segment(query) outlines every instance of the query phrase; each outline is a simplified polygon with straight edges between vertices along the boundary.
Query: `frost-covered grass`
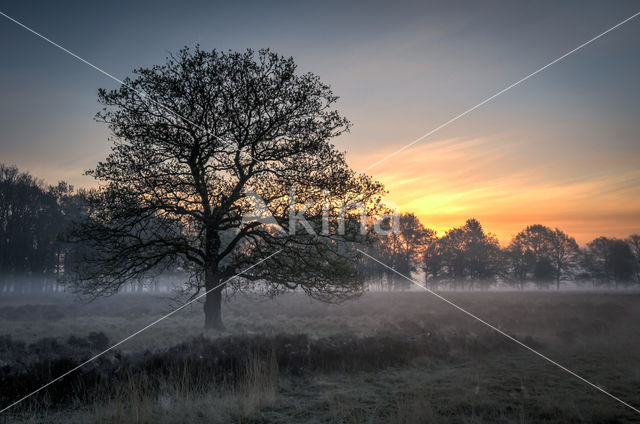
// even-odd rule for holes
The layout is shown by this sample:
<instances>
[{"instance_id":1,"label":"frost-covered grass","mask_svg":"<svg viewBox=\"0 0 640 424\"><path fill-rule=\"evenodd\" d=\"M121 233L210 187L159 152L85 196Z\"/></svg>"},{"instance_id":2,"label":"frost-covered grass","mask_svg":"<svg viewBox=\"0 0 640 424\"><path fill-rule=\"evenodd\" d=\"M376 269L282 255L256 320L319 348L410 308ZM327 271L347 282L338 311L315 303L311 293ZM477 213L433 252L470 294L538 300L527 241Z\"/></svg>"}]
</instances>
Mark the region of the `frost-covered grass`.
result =
<instances>
[{"instance_id":1,"label":"frost-covered grass","mask_svg":"<svg viewBox=\"0 0 640 424\"><path fill-rule=\"evenodd\" d=\"M329 352L328 366L298 372L276 365L270 357L248 352L247 372L235 379L199 391L197 385L184 383L189 373L173 375L162 382L162 391L137 374L124 381L119 390L106 396L96 391L92 402L81 401L64 408L48 408L33 402L20 416L0 416L0 421L18 419L28 422L460 422L639 422L637 414L508 340L498 345L488 329L427 293L369 293L345 304L333 305L312 301L298 293L273 300L240 296L225 306L226 331L205 333L207 339L261 334L268 339L278 334L305 334L321 344L335 335L350 334L356 344L359 337L384 337L394 333L399 339L387 338L379 343L410 343L418 335L436 334L449 347L444 355L439 350L401 356L408 359L395 364L379 363L373 355L363 355L361 361L376 361L370 366L346 368ZM627 293L463 292L445 294L449 299L513 335L632 404L640 404L640 340L636 334L640 317L640 295ZM85 337L92 332L104 332L112 342L132 333L170 310L171 301L148 295L126 295L81 305L66 299L32 298L0 298L0 335L9 335L28 344L44 337L55 337L64 342L70 335ZM146 350L158 351L201 335L202 317L199 305L182 311L120 347L123 354ZM344 351L361 355L347 346Z\"/></svg>"}]
</instances>

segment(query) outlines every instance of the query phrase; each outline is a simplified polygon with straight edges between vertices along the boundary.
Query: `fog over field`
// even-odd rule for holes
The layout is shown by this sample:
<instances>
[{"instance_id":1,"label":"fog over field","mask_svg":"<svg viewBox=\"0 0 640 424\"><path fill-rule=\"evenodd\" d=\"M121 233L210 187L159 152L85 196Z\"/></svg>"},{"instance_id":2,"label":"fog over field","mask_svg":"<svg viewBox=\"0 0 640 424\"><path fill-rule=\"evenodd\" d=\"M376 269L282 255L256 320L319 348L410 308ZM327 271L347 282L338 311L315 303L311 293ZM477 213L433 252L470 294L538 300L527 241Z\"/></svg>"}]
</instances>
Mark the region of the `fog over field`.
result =
<instances>
[{"instance_id":1,"label":"fog over field","mask_svg":"<svg viewBox=\"0 0 640 424\"><path fill-rule=\"evenodd\" d=\"M201 332L201 307L185 309L59 382L17 408L6 422L115 422L131 420L143 422L227 422L231 421L308 422L637 422L636 415L601 393L427 293L399 292L369 292L354 300L337 305L314 301L299 293L285 295L274 301L252 296L240 296L226 305L226 331ZM469 310L612 393L633 400L640 392L636 322L640 318L639 293L573 292L510 292L446 292L448 299ZM4 404L44 383L91 355L100 351L171 310L171 302L162 296L147 294L124 294L83 305L65 296L3 299L1 313L2 397Z\"/></svg>"},{"instance_id":2,"label":"fog over field","mask_svg":"<svg viewBox=\"0 0 640 424\"><path fill-rule=\"evenodd\" d=\"M0 319L0 423L640 423L640 167L640 54L640 8L636 1L471 1L159 2L56 2L5 0L0 7Z\"/></svg>"}]
</instances>

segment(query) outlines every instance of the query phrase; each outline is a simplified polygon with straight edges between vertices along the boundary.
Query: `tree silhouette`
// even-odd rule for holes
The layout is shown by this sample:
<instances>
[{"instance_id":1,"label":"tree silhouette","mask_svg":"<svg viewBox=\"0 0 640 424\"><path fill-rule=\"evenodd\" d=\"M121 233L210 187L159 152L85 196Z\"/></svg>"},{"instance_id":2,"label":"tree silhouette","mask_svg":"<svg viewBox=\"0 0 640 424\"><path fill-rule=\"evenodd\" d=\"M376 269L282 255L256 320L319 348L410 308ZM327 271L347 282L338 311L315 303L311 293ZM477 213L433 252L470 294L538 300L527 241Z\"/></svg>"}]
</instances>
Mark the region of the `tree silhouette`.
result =
<instances>
[{"instance_id":1,"label":"tree silhouette","mask_svg":"<svg viewBox=\"0 0 640 424\"><path fill-rule=\"evenodd\" d=\"M576 266L579 255L579 248L577 243L574 238L569 236L565 233L557 228L549 233L550 238L549 255L551 264L554 268L556 285L556 289L559 290L561 280L564 276L568 276L571 274L571 270Z\"/></svg>"},{"instance_id":2,"label":"tree silhouette","mask_svg":"<svg viewBox=\"0 0 640 424\"><path fill-rule=\"evenodd\" d=\"M385 260L386 263L400 273L407 276L418 269L422 263L425 248L435 237L435 231L425 227L413 213L403 213L398 217L399 221L397 230L379 238L378 255ZM397 288L407 289L411 284L407 279L403 278L392 272L387 272L388 280Z\"/></svg>"},{"instance_id":3,"label":"tree silhouette","mask_svg":"<svg viewBox=\"0 0 640 424\"><path fill-rule=\"evenodd\" d=\"M497 238L492 234L486 233L477 219L468 219L464 226L451 229L438 242L440 246L443 263L449 276L453 281L455 287L459 282L468 280L472 288L476 282L487 286L501 273L502 263L502 255Z\"/></svg>"},{"instance_id":4,"label":"tree silhouette","mask_svg":"<svg viewBox=\"0 0 640 424\"><path fill-rule=\"evenodd\" d=\"M524 239L520 237L521 238L514 238L505 250L505 256L509 263L509 270L511 277L506 281L514 282L522 291L528 279L530 269L535 265L535 259L531 251L527 247Z\"/></svg>"},{"instance_id":5,"label":"tree silhouette","mask_svg":"<svg viewBox=\"0 0 640 424\"><path fill-rule=\"evenodd\" d=\"M631 249L630 245L623 240L618 239L614 239L610 241L609 250L610 259L609 263L616 286L620 283L627 285L631 282L634 275L635 263L635 257Z\"/></svg>"},{"instance_id":6,"label":"tree silhouette","mask_svg":"<svg viewBox=\"0 0 640 424\"><path fill-rule=\"evenodd\" d=\"M430 284L433 289L437 288L438 281L444 270L445 259L442 245L437 237L435 237L435 231L434 236L428 240L426 245L424 248L422 268L425 274L425 283Z\"/></svg>"},{"instance_id":7,"label":"tree silhouette","mask_svg":"<svg viewBox=\"0 0 640 424\"><path fill-rule=\"evenodd\" d=\"M584 254L583 266L589 271L594 282L600 282L608 285L612 281L610 259L610 239L603 237L598 237L587 244Z\"/></svg>"},{"instance_id":8,"label":"tree silhouette","mask_svg":"<svg viewBox=\"0 0 640 424\"><path fill-rule=\"evenodd\" d=\"M627 284L633 279L636 258L633 253L631 246L623 240L604 237L598 237L587 244L584 261L585 267L591 274L592 278L596 281L604 284L609 285L613 282L616 288L621 284Z\"/></svg>"},{"instance_id":9,"label":"tree silhouette","mask_svg":"<svg viewBox=\"0 0 640 424\"><path fill-rule=\"evenodd\" d=\"M51 187L26 172L20 172L17 167L0 164L0 290L9 292L50 291L54 290L56 281L64 267L64 248L57 236L65 229L71 215L68 200L75 196L72 187L63 182Z\"/></svg>"},{"instance_id":10,"label":"tree silhouette","mask_svg":"<svg viewBox=\"0 0 640 424\"><path fill-rule=\"evenodd\" d=\"M125 283L178 266L189 272L188 290L193 296L206 289L205 328L220 327L222 291L226 286L239 290L259 286L271 294L300 287L310 295L327 300L344 298L360 291L362 284L354 265L355 249L348 243L360 240L354 213L347 213L341 224L331 219L329 226L322 227L322 216L338 216L342 206L357 203L372 212L383 188L366 176L356 176L329 140L348 130L350 123L332 108L338 97L315 74L297 74L294 59L281 57L267 50L234 52L203 51L198 47L169 56L165 64L137 70L118 90L98 92L104 108L96 117L108 125L113 135L113 152L88 173L101 182L103 188L90 194L90 217L77 225L68 239L89 244L91 252L75 277L75 289L90 295L114 294ZM262 201L262 213L274 216L270 222L242 219L255 212L255 199ZM274 257L227 283L237 272L278 251ZM289 218L300 215L297 204L305 204L307 221ZM345 236L335 235L340 224L345 228Z\"/></svg>"},{"instance_id":11,"label":"tree silhouette","mask_svg":"<svg viewBox=\"0 0 640 424\"><path fill-rule=\"evenodd\" d=\"M559 229L552 229L543 225L535 224L527 227L515 236L507 248L507 256L510 261L512 274L522 287L525 281L530 277L539 285L548 287L548 282L555 281L557 290L560 288L561 279L571 276L571 270L576 266L579 255L579 248L575 240Z\"/></svg>"},{"instance_id":12,"label":"tree silhouette","mask_svg":"<svg viewBox=\"0 0 640 424\"><path fill-rule=\"evenodd\" d=\"M528 226L515 236L511 243L512 251L520 251L524 257L518 258L520 263L524 262L526 265L525 278L529 275L539 285L546 285L549 281L553 279L553 268L549 256L551 235L552 230L545 226L538 224Z\"/></svg>"},{"instance_id":13,"label":"tree silhouette","mask_svg":"<svg viewBox=\"0 0 640 424\"><path fill-rule=\"evenodd\" d=\"M635 257L635 275L636 283L640 283L640 235L636 234L631 234L627 240L627 242L630 246Z\"/></svg>"}]
</instances>

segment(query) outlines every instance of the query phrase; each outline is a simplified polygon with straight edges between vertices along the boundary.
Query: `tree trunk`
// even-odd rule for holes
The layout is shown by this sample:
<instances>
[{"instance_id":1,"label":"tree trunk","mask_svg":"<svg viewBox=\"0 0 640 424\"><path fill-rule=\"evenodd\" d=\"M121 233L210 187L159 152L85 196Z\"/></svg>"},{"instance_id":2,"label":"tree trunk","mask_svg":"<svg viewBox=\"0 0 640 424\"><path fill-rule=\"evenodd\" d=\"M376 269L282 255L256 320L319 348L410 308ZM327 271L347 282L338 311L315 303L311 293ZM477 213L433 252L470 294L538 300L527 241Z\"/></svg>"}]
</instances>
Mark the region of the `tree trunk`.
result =
<instances>
[{"instance_id":1,"label":"tree trunk","mask_svg":"<svg viewBox=\"0 0 640 424\"><path fill-rule=\"evenodd\" d=\"M222 292L224 288L224 285L220 286L220 277L214 272L207 272L205 279L205 288L207 292L204 303L205 325L205 329L224 329L222 321Z\"/></svg>"}]
</instances>

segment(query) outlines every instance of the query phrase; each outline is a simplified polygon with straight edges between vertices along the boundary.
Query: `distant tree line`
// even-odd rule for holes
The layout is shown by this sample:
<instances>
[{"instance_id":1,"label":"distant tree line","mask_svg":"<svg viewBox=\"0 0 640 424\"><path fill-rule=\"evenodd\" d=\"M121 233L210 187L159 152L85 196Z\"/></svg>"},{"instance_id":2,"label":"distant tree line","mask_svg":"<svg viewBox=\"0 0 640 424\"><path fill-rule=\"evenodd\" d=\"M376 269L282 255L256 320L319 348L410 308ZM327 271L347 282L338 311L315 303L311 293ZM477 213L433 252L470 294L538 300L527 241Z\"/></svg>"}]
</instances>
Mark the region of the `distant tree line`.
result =
<instances>
[{"instance_id":1,"label":"distant tree line","mask_svg":"<svg viewBox=\"0 0 640 424\"><path fill-rule=\"evenodd\" d=\"M580 248L574 238L559 229L554 229L538 224L528 226L517 234L506 247L501 247L495 235L486 232L478 220L470 219L462 226L451 229L439 238L434 230L425 227L413 212L400 215L399 231L383 236L375 236L372 244L367 247L369 253L405 275L414 275L431 288L470 289L485 289L497 284L522 289L528 286L559 289L563 283L573 282L591 287L615 288L640 286L640 235L634 234L625 239L598 237ZM50 185L14 167L0 164L0 293L55 292L63 289L65 271L76 269L84 246L77 244L68 244L62 236L87 210L87 190L76 190L66 182ZM359 268L377 289L406 289L412 285L408 280L371 261L363 261ZM131 290L141 290L143 282L132 286Z\"/></svg>"},{"instance_id":2,"label":"distant tree line","mask_svg":"<svg viewBox=\"0 0 640 424\"><path fill-rule=\"evenodd\" d=\"M52 186L15 167L0 164L0 293L50 293L64 291L66 287L65 273L68 275L82 265L82 258L86 256L88 247L80 243L69 243L65 235L74 223L87 214L88 208L87 197L91 190L77 189L63 181ZM142 279L123 288L123 290L141 292L146 281ZM181 271L177 269L168 272L169 276ZM159 289L157 280L154 289Z\"/></svg>"},{"instance_id":3,"label":"distant tree line","mask_svg":"<svg viewBox=\"0 0 640 424\"><path fill-rule=\"evenodd\" d=\"M72 256L63 242L58 237L68 224L82 212L82 191L74 192L73 187L63 182L53 185L46 185L40 180L35 178L28 173L19 171L16 167L0 165L0 292L51 292L59 289L58 282L65 269L71 266Z\"/></svg>"},{"instance_id":4,"label":"distant tree line","mask_svg":"<svg viewBox=\"0 0 640 424\"><path fill-rule=\"evenodd\" d=\"M634 234L625 239L599 237L580 248L574 238L559 229L537 224L528 226L517 234L506 247L501 247L497 238L493 234L485 232L481 224L475 219L469 219L463 226L451 229L438 238L435 231L425 227L412 212L400 215L399 231L383 236L378 236L368 249L371 254L406 276L422 274L422 282L434 289L447 287L453 289L484 289L497 284L523 289L528 285L547 289L553 287L559 290L563 283L571 282L592 287L619 288L640 285L640 235ZM363 261L362 268L377 289L403 289L412 286L411 282L386 268L370 261Z\"/></svg>"}]
</instances>

